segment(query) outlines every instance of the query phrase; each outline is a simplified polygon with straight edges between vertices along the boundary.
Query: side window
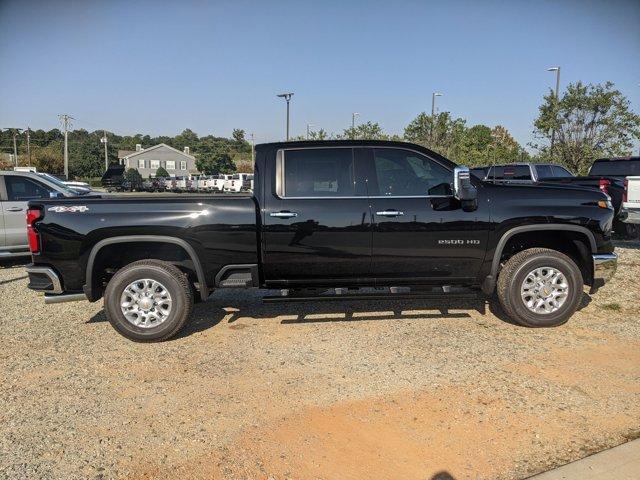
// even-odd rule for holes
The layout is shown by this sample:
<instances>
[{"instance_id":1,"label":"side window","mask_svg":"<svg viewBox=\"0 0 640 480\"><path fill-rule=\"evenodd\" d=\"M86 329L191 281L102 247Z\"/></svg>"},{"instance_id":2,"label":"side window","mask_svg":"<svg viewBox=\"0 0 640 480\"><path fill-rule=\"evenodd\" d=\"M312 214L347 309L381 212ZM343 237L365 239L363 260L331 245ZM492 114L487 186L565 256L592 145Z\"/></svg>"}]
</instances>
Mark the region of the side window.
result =
<instances>
[{"instance_id":1,"label":"side window","mask_svg":"<svg viewBox=\"0 0 640 480\"><path fill-rule=\"evenodd\" d=\"M187 168L187 162L185 161L180 161L180 169L182 170L186 170Z\"/></svg>"},{"instance_id":2,"label":"side window","mask_svg":"<svg viewBox=\"0 0 640 480\"><path fill-rule=\"evenodd\" d=\"M168 170L175 170L175 161L166 161L166 167L164 167Z\"/></svg>"},{"instance_id":3,"label":"side window","mask_svg":"<svg viewBox=\"0 0 640 480\"><path fill-rule=\"evenodd\" d=\"M50 198L50 192L52 191L40 183L25 177L15 176L4 176L8 201L27 201L33 199L41 199Z\"/></svg>"},{"instance_id":4,"label":"side window","mask_svg":"<svg viewBox=\"0 0 640 480\"><path fill-rule=\"evenodd\" d=\"M559 166L552 166L553 172L554 170L554 175L555 177L559 177L566 178L573 177L573 174L564 168Z\"/></svg>"},{"instance_id":5,"label":"side window","mask_svg":"<svg viewBox=\"0 0 640 480\"><path fill-rule=\"evenodd\" d=\"M380 196L415 196L438 195L450 195L453 178L453 173L433 160L414 152L400 149L377 149L374 153L374 162Z\"/></svg>"},{"instance_id":6,"label":"side window","mask_svg":"<svg viewBox=\"0 0 640 480\"><path fill-rule=\"evenodd\" d=\"M138 168L140 169L144 169L145 167L145 160L143 159L139 159L138 162Z\"/></svg>"},{"instance_id":7,"label":"side window","mask_svg":"<svg viewBox=\"0 0 640 480\"><path fill-rule=\"evenodd\" d=\"M288 150L284 152L284 197L331 197L354 196L354 169L353 152L351 148L318 148L320 149Z\"/></svg>"},{"instance_id":8,"label":"side window","mask_svg":"<svg viewBox=\"0 0 640 480\"><path fill-rule=\"evenodd\" d=\"M554 176L551 165L537 165L535 166L538 178L541 179L551 178L554 177Z\"/></svg>"}]
</instances>

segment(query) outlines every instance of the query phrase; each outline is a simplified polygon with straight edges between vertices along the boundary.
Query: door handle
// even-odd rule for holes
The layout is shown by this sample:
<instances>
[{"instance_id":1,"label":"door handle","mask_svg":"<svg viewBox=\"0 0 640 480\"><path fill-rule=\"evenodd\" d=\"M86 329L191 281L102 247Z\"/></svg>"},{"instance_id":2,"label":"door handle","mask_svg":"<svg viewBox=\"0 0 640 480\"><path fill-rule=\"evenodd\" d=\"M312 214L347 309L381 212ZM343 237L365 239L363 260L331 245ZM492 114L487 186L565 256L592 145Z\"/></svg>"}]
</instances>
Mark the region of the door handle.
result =
<instances>
[{"instance_id":1,"label":"door handle","mask_svg":"<svg viewBox=\"0 0 640 480\"><path fill-rule=\"evenodd\" d=\"M282 218L290 218L297 217L298 213L296 212L282 211L280 212L272 212L269 214L271 217Z\"/></svg>"},{"instance_id":2,"label":"door handle","mask_svg":"<svg viewBox=\"0 0 640 480\"><path fill-rule=\"evenodd\" d=\"M387 210L383 211L380 211L376 212L376 215L381 216L391 217L400 216L404 215L404 212L395 210Z\"/></svg>"},{"instance_id":3,"label":"door handle","mask_svg":"<svg viewBox=\"0 0 640 480\"><path fill-rule=\"evenodd\" d=\"M6 210L6 211L11 212L18 212L23 210L23 208L21 207L8 207Z\"/></svg>"}]
</instances>

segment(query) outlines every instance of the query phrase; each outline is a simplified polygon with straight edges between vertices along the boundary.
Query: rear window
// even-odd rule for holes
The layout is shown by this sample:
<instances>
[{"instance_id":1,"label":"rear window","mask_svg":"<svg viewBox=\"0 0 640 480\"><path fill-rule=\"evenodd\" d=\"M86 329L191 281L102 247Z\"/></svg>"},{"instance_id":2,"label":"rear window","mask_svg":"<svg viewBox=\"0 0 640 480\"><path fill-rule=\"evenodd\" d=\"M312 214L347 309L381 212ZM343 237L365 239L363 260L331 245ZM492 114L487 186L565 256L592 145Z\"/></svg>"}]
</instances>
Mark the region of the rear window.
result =
<instances>
[{"instance_id":1,"label":"rear window","mask_svg":"<svg viewBox=\"0 0 640 480\"><path fill-rule=\"evenodd\" d=\"M491 167L487 176L488 179L505 180L505 181L512 180L531 180L530 168L526 165L507 165L505 166L501 166Z\"/></svg>"},{"instance_id":2,"label":"rear window","mask_svg":"<svg viewBox=\"0 0 640 480\"><path fill-rule=\"evenodd\" d=\"M597 161L592 166L589 172L590 175L611 176L635 176L640 175L640 159L631 159L629 160Z\"/></svg>"},{"instance_id":3,"label":"rear window","mask_svg":"<svg viewBox=\"0 0 640 480\"><path fill-rule=\"evenodd\" d=\"M353 152L351 148L319 148L317 149L293 150L285 151L284 162L284 194L288 197L317 197L354 196L354 181Z\"/></svg>"}]
</instances>

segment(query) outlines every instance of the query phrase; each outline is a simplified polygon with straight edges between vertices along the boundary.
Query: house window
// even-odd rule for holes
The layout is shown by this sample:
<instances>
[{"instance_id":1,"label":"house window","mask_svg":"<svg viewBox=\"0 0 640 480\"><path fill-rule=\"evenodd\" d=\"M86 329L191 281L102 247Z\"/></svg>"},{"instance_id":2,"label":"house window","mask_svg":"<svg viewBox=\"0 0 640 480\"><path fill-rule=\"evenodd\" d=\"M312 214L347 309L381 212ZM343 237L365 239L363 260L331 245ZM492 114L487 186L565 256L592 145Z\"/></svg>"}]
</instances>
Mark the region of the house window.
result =
<instances>
[{"instance_id":1,"label":"house window","mask_svg":"<svg viewBox=\"0 0 640 480\"><path fill-rule=\"evenodd\" d=\"M140 169L144 169L145 167L145 160L143 159L139 159L138 162L138 168Z\"/></svg>"},{"instance_id":2,"label":"house window","mask_svg":"<svg viewBox=\"0 0 640 480\"><path fill-rule=\"evenodd\" d=\"M150 168L153 170L157 170L159 167L160 169L160 161L158 160L150 160Z\"/></svg>"},{"instance_id":3,"label":"house window","mask_svg":"<svg viewBox=\"0 0 640 480\"><path fill-rule=\"evenodd\" d=\"M166 169L169 170L175 170L176 168L175 161L166 161Z\"/></svg>"},{"instance_id":4,"label":"house window","mask_svg":"<svg viewBox=\"0 0 640 480\"><path fill-rule=\"evenodd\" d=\"M187 162L185 161L181 161L180 164L180 169L182 170L186 170L187 168Z\"/></svg>"}]
</instances>

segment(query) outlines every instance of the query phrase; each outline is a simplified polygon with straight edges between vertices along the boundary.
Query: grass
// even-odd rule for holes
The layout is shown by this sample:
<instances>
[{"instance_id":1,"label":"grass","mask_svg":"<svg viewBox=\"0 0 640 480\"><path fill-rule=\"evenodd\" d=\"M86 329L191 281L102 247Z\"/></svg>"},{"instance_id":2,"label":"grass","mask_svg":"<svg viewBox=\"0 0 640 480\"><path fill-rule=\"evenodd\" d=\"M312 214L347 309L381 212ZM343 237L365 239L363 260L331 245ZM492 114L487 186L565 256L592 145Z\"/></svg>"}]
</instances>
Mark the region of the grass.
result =
<instances>
[{"instance_id":1,"label":"grass","mask_svg":"<svg viewBox=\"0 0 640 480\"><path fill-rule=\"evenodd\" d=\"M620 311L621 309L621 305L618 303L608 303L602 305L602 309L614 311Z\"/></svg>"}]
</instances>

